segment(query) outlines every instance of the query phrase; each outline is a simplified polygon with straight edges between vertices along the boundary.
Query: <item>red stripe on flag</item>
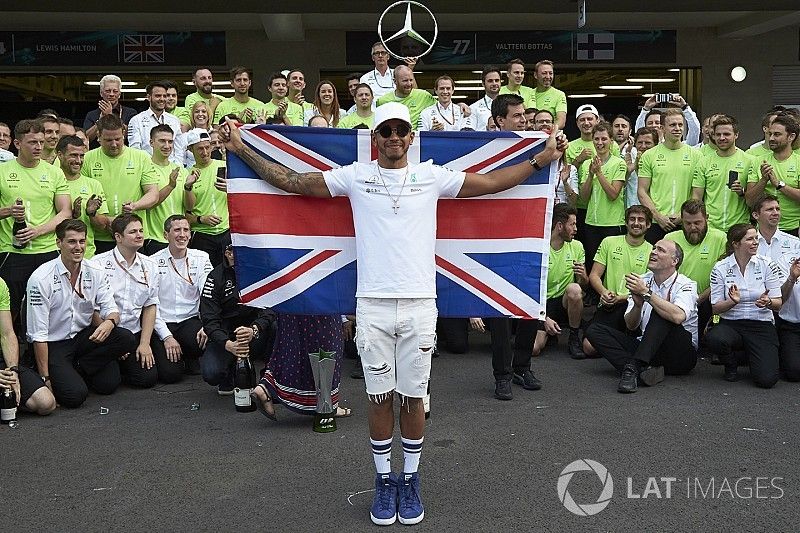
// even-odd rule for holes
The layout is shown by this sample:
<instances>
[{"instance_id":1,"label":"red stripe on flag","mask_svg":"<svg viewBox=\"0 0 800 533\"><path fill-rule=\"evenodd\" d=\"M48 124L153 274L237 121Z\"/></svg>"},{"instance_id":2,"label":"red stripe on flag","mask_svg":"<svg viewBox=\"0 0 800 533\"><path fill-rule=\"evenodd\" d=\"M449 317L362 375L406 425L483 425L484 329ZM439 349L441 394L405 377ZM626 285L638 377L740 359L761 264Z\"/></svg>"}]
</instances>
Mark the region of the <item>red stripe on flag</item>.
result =
<instances>
[{"instance_id":1,"label":"red stripe on flag","mask_svg":"<svg viewBox=\"0 0 800 533\"><path fill-rule=\"evenodd\" d=\"M492 300L500 305L506 310L515 316L527 318L532 318L529 314L493 289L473 276L437 255L435 259L436 265L440 267L466 282L471 286Z\"/></svg>"},{"instance_id":2,"label":"red stripe on flag","mask_svg":"<svg viewBox=\"0 0 800 533\"><path fill-rule=\"evenodd\" d=\"M305 236L353 237L355 233L352 214L348 198L344 197L328 198L317 198L298 196L249 193L229 193L228 199L232 232L246 234L279 234Z\"/></svg>"},{"instance_id":3,"label":"red stripe on flag","mask_svg":"<svg viewBox=\"0 0 800 533\"><path fill-rule=\"evenodd\" d=\"M370 142L370 161L374 161L378 159L378 154L377 147L374 143Z\"/></svg>"},{"instance_id":4,"label":"red stripe on flag","mask_svg":"<svg viewBox=\"0 0 800 533\"><path fill-rule=\"evenodd\" d=\"M532 144L538 143L541 139L535 139L525 138L502 151L492 157L463 170L468 173L475 173L479 172L488 166L496 162L501 160L515 152L523 150Z\"/></svg>"},{"instance_id":5,"label":"red stripe on flag","mask_svg":"<svg viewBox=\"0 0 800 533\"><path fill-rule=\"evenodd\" d=\"M282 151L300 160L321 171L330 170L334 168L316 159L304 151L300 150L270 134L267 130L257 128L247 130Z\"/></svg>"},{"instance_id":6,"label":"red stripe on flag","mask_svg":"<svg viewBox=\"0 0 800 533\"><path fill-rule=\"evenodd\" d=\"M437 237L443 239L503 239L526 238L543 238L545 233L544 228L547 198L531 198L529 199L481 199L459 200L443 200L438 203L437 220Z\"/></svg>"},{"instance_id":7,"label":"red stripe on flag","mask_svg":"<svg viewBox=\"0 0 800 533\"><path fill-rule=\"evenodd\" d=\"M252 291L241 297L242 303L247 303L254 300L263 295L289 283L327 259L341 252L340 250L325 250L297 267L289 272L265 285Z\"/></svg>"}]
</instances>

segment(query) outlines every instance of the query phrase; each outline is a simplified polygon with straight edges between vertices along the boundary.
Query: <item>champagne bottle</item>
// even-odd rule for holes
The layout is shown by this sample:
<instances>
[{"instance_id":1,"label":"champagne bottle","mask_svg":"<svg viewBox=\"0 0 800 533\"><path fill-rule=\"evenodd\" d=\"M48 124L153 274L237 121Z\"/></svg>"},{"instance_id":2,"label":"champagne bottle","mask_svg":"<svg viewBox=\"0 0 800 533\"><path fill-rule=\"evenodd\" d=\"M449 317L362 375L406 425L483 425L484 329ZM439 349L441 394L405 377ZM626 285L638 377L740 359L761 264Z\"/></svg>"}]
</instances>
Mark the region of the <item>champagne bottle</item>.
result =
<instances>
[{"instance_id":1,"label":"champagne bottle","mask_svg":"<svg viewBox=\"0 0 800 533\"><path fill-rule=\"evenodd\" d=\"M249 357L244 358L237 358L236 365L234 383L234 390L235 408L237 412L252 412L256 410L256 406L250 395L256 384L256 374Z\"/></svg>"},{"instance_id":2,"label":"champagne bottle","mask_svg":"<svg viewBox=\"0 0 800 533\"><path fill-rule=\"evenodd\" d=\"M20 218L14 218L14 222L12 228L12 246L17 249L24 249L28 244L20 242L16 236L17 232L25 229L27 226L24 216ZM17 198L15 202L17 206L23 205L23 201L21 198Z\"/></svg>"},{"instance_id":3,"label":"champagne bottle","mask_svg":"<svg viewBox=\"0 0 800 533\"><path fill-rule=\"evenodd\" d=\"M431 415L430 394L430 378L429 378L427 386L426 394L423 400L423 403L425 415L425 419L429 419Z\"/></svg>"},{"instance_id":4,"label":"champagne bottle","mask_svg":"<svg viewBox=\"0 0 800 533\"><path fill-rule=\"evenodd\" d=\"M5 424L9 424L13 421L16 421L16 413L17 409L16 400L16 396L13 390L9 388L10 389L3 389L2 394L0 394L0 423Z\"/></svg>"}]
</instances>

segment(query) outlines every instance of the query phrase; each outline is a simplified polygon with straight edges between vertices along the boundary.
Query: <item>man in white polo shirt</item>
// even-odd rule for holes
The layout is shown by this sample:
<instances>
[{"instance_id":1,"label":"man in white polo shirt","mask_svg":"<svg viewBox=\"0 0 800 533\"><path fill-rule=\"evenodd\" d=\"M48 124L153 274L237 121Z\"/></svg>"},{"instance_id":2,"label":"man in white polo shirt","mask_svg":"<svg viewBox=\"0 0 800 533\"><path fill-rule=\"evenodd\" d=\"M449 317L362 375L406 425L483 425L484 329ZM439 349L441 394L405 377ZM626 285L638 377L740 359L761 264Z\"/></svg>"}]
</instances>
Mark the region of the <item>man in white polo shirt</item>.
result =
<instances>
[{"instance_id":1,"label":"man in white polo shirt","mask_svg":"<svg viewBox=\"0 0 800 533\"><path fill-rule=\"evenodd\" d=\"M361 76L360 82L369 85L372 90L374 99L376 101L385 94L392 92L395 88L394 71L388 66L389 54L384 46L381 42L377 42L372 46L371 53L371 57L374 64L374 69Z\"/></svg>"},{"instance_id":2,"label":"man in white polo shirt","mask_svg":"<svg viewBox=\"0 0 800 533\"><path fill-rule=\"evenodd\" d=\"M90 261L84 261L87 227L81 220L67 219L56 227L56 242L60 253L58 257L42 265L34 271L27 284L27 337L32 344L38 371L60 405L67 407L79 407L88 395L88 387L100 394L112 394L120 384L120 371L117 359L134 350L135 342L131 332L119 326L120 316L112 291L103 271ZM101 322L92 324L95 309Z\"/></svg>"},{"instance_id":3,"label":"man in white polo shirt","mask_svg":"<svg viewBox=\"0 0 800 533\"><path fill-rule=\"evenodd\" d=\"M491 116L491 108L493 100L498 96L501 85L501 73L499 68L494 66L486 66L482 73L482 82L485 94L470 106L474 123L474 129L477 131L483 131L487 130L487 124L488 120Z\"/></svg>"},{"instance_id":4,"label":"man in white polo shirt","mask_svg":"<svg viewBox=\"0 0 800 533\"><path fill-rule=\"evenodd\" d=\"M128 147L143 150L152 156L153 148L150 142L152 128L161 124L165 124L171 128L175 137L175 142L180 144L182 137L180 119L165 110L169 82L163 81L156 81L148 84L146 88L147 99L149 103L149 108L133 117L127 127ZM184 162L181 158L185 152L185 148L179 145L175 148L170 156L170 161L183 166Z\"/></svg>"}]
</instances>

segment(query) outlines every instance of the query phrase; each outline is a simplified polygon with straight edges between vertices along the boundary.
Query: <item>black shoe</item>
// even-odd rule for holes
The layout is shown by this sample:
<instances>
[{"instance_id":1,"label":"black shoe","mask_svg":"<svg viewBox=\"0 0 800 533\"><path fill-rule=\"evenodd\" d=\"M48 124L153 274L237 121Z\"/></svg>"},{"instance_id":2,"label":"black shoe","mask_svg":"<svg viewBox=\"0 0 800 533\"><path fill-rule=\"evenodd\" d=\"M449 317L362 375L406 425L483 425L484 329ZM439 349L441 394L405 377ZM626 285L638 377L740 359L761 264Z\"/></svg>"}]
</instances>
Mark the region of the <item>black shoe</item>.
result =
<instances>
[{"instance_id":1,"label":"black shoe","mask_svg":"<svg viewBox=\"0 0 800 533\"><path fill-rule=\"evenodd\" d=\"M724 372L724 380L731 382L735 382L739 380L738 371L736 366L732 367L726 366Z\"/></svg>"},{"instance_id":2,"label":"black shoe","mask_svg":"<svg viewBox=\"0 0 800 533\"><path fill-rule=\"evenodd\" d=\"M527 390L539 390L542 386L541 382L537 379L531 370L525 370L521 375L514 372L512 379L513 383L520 385Z\"/></svg>"},{"instance_id":3,"label":"black shoe","mask_svg":"<svg viewBox=\"0 0 800 533\"><path fill-rule=\"evenodd\" d=\"M586 355L582 348L582 342L578 333L578 330L571 330L569 335L568 344L568 351L572 359L580 360L582 359L586 359Z\"/></svg>"},{"instance_id":4,"label":"black shoe","mask_svg":"<svg viewBox=\"0 0 800 533\"><path fill-rule=\"evenodd\" d=\"M629 363L624 366L618 388L618 392L623 393L635 393L638 388L638 369L636 363Z\"/></svg>"},{"instance_id":5,"label":"black shoe","mask_svg":"<svg viewBox=\"0 0 800 533\"><path fill-rule=\"evenodd\" d=\"M653 386L663 381L664 379L664 366L649 366L639 372L639 378L643 384L649 386Z\"/></svg>"},{"instance_id":6,"label":"black shoe","mask_svg":"<svg viewBox=\"0 0 800 533\"><path fill-rule=\"evenodd\" d=\"M513 400L513 395L511 387L511 380L496 380L495 397L500 400Z\"/></svg>"},{"instance_id":7,"label":"black shoe","mask_svg":"<svg viewBox=\"0 0 800 533\"><path fill-rule=\"evenodd\" d=\"M359 360L359 365L351 372L350 377L353 379L364 379L363 367L360 365L360 361Z\"/></svg>"}]
</instances>

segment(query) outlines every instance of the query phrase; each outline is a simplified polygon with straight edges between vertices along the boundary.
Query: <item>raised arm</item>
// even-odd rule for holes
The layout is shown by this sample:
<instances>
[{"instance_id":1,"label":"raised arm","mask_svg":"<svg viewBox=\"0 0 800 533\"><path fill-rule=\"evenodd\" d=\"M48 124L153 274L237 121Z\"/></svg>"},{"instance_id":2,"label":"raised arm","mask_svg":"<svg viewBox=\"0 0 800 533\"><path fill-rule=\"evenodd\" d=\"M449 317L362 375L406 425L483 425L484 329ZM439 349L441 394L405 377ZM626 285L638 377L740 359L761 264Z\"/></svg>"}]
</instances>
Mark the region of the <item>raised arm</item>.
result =
<instances>
[{"instance_id":1,"label":"raised arm","mask_svg":"<svg viewBox=\"0 0 800 533\"><path fill-rule=\"evenodd\" d=\"M220 137L225 144L226 149L237 155L263 179L273 186L288 192L309 196L330 198L331 194L321 172L298 173L281 165L268 161L242 142L238 128L232 120L227 119L224 127L220 128Z\"/></svg>"}]
</instances>

